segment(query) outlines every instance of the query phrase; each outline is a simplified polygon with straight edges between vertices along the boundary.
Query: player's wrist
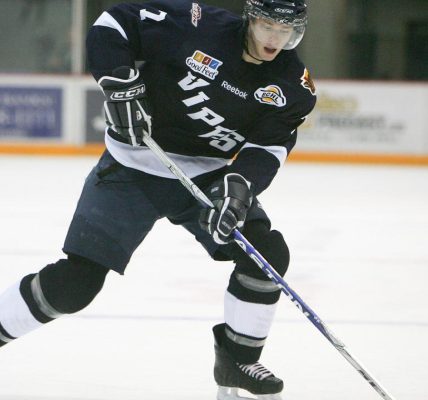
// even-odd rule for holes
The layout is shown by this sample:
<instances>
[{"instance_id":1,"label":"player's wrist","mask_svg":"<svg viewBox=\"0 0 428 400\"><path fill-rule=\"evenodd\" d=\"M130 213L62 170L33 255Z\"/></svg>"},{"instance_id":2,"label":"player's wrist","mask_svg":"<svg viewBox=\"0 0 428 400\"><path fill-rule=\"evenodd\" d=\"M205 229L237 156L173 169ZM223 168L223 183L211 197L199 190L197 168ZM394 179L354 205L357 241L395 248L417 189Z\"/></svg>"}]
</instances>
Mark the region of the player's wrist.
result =
<instances>
[{"instance_id":1,"label":"player's wrist","mask_svg":"<svg viewBox=\"0 0 428 400\"><path fill-rule=\"evenodd\" d=\"M134 69L130 67L126 66L122 66L114 69L110 74L102 76L97 82L99 86L103 89L107 88L108 89L124 88L129 86L136 82L138 82L141 77L138 69Z\"/></svg>"}]
</instances>

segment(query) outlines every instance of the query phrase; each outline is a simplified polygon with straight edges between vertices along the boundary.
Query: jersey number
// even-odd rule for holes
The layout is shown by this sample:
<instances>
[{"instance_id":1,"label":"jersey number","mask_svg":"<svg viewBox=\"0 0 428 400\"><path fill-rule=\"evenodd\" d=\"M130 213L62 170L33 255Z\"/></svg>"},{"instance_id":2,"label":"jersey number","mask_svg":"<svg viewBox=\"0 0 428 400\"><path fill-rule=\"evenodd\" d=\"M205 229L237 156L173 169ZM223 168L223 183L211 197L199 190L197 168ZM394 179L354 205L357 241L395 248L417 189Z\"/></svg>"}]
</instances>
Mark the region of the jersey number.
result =
<instances>
[{"instance_id":1,"label":"jersey number","mask_svg":"<svg viewBox=\"0 0 428 400\"><path fill-rule=\"evenodd\" d=\"M165 19L167 13L159 10L159 14L156 14L151 12L146 9L141 9L140 12L140 16L141 20L145 20L146 18L151 19L155 21L159 22Z\"/></svg>"},{"instance_id":2,"label":"jersey number","mask_svg":"<svg viewBox=\"0 0 428 400\"><path fill-rule=\"evenodd\" d=\"M225 152L228 152L236 146L238 142L242 142L245 138L239 134L235 131L219 126L216 126L214 131L210 132L206 134L198 135L200 137L205 138L209 138L213 139L208 143L214 147Z\"/></svg>"}]
</instances>

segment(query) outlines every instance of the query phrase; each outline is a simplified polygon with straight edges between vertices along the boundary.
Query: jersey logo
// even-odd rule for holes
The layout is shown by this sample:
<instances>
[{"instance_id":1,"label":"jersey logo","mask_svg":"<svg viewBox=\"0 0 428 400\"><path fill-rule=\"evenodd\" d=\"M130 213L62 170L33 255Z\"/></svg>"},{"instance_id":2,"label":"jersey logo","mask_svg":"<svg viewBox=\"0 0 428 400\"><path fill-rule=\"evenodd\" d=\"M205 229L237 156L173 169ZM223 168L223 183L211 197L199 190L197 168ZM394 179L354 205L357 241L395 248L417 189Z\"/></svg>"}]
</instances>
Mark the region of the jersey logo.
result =
<instances>
[{"instance_id":1,"label":"jersey logo","mask_svg":"<svg viewBox=\"0 0 428 400\"><path fill-rule=\"evenodd\" d=\"M198 135L198 137L205 138L209 140L208 144L213 147L222 151L227 152L231 150L241 142L245 141L245 137L244 137L234 130L226 128L221 125L226 119L207 107L202 107L197 111L186 114L193 120L197 120L205 122L212 130L207 133ZM177 83L184 91L191 91L201 87L208 86L211 84L204 79L195 77L191 72L188 72L187 76ZM194 95L182 101L187 107L192 108L210 100L209 96L202 91L199 91L197 95Z\"/></svg>"},{"instance_id":2,"label":"jersey logo","mask_svg":"<svg viewBox=\"0 0 428 400\"><path fill-rule=\"evenodd\" d=\"M271 106L282 107L286 105L286 98L283 94L281 89L275 85L269 85L264 88L259 88L254 94L254 98L262 104L273 105Z\"/></svg>"},{"instance_id":3,"label":"jersey logo","mask_svg":"<svg viewBox=\"0 0 428 400\"><path fill-rule=\"evenodd\" d=\"M198 25L198 21L201 20L202 16L202 11L200 6L196 3L192 3L192 7L190 11L191 15L191 21L194 27L197 27Z\"/></svg>"},{"instance_id":4,"label":"jersey logo","mask_svg":"<svg viewBox=\"0 0 428 400\"><path fill-rule=\"evenodd\" d=\"M229 84L227 81L223 80L221 87L227 90L243 99L247 100L248 93L241 90L237 87L235 87Z\"/></svg>"},{"instance_id":5,"label":"jersey logo","mask_svg":"<svg viewBox=\"0 0 428 400\"><path fill-rule=\"evenodd\" d=\"M316 94L316 89L313 81L308 70L305 67L304 73L300 79L301 79L301 85L306 89L310 91L313 96L317 95Z\"/></svg>"},{"instance_id":6,"label":"jersey logo","mask_svg":"<svg viewBox=\"0 0 428 400\"><path fill-rule=\"evenodd\" d=\"M219 72L218 69L223 63L221 61L214 58L198 50L196 50L192 56L186 59L186 63L192 70L201 74L209 79L214 80Z\"/></svg>"}]
</instances>

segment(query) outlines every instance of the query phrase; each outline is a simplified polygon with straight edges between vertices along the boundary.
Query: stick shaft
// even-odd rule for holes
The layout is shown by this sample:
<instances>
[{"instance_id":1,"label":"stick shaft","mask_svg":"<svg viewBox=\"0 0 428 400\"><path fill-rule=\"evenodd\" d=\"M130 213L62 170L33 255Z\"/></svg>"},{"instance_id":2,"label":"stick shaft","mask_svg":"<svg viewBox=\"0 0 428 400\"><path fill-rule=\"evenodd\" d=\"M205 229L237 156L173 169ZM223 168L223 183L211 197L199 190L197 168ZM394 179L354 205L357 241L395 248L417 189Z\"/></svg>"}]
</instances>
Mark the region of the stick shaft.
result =
<instances>
[{"instance_id":1,"label":"stick shaft","mask_svg":"<svg viewBox=\"0 0 428 400\"><path fill-rule=\"evenodd\" d=\"M282 278L260 253L251 244L239 231L235 229L233 235L235 241L243 250L271 280L275 283L290 300L311 322L323 335L380 395L383 399L390 400L395 400L353 355L352 355L343 342L338 339L327 326L318 316ZM163 164L167 167L204 207L212 207L213 205L209 199L194 183L165 153L150 136L144 135L143 140L146 145L155 153Z\"/></svg>"}]
</instances>

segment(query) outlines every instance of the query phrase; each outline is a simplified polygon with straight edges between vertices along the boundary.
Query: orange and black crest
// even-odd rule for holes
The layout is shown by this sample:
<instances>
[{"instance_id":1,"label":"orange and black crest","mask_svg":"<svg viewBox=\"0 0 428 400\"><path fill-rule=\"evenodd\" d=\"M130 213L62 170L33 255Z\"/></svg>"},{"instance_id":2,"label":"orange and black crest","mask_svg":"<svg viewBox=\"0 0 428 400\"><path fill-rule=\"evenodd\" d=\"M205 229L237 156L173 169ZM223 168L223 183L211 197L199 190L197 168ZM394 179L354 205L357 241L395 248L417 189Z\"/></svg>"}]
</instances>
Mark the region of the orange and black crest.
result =
<instances>
[{"instance_id":1,"label":"orange and black crest","mask_svg":"<svg viewBox=\"0 0 428 400\"><path fill-rule=\"evenodd\" d=\"M301 85L306 89L310 91L312 95L316 96L316 89L313 81L308 70L305 67L304 73L301 78Z\"/></svg>"}]
</instances>

